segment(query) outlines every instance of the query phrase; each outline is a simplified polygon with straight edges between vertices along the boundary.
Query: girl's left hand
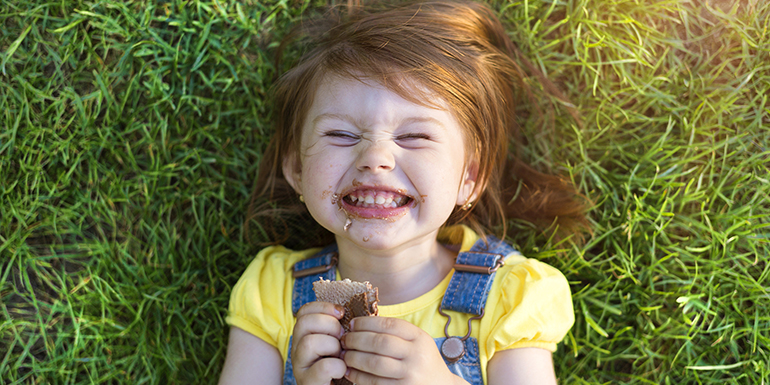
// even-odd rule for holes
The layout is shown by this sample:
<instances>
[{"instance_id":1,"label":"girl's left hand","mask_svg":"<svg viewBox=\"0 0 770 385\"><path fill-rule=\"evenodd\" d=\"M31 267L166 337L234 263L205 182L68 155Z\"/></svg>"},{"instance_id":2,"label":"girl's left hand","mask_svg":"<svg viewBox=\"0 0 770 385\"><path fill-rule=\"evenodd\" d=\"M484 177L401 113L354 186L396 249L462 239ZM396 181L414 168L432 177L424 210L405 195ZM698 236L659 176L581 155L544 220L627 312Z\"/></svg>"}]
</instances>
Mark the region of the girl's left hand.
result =
<instances>
[{"instance_id":1,"label":"girl's left hand","mask_svg":"<svg viewBox=\"0 0 770 385\"><path fill-rule=\"evenodd\" d=\"M468 384L449 371L432 337L418 327L404 320L382 317L360 317L353 320L350 331L341 338L343 352L342 357L348 368L347 378L358 385L371 385L396 384L400 385L417 384Z\"/></svg>"}]
</instances>

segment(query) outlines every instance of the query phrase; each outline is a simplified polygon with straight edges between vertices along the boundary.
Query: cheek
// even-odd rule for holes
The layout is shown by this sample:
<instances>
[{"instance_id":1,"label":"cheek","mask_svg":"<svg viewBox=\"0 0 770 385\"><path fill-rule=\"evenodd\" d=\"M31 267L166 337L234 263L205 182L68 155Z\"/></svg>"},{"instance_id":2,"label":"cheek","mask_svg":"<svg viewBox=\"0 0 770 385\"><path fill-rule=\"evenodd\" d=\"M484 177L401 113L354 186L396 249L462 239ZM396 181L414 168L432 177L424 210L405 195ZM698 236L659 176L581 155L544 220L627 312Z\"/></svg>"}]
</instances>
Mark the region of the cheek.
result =
<instances>
[{"instance_id":1,"label":"cheek","mask_svg":"<svg viewBox=\"0 0 770 385\"><path fill-rule=\"evenodd\" d=\"M305 204L313 218L321 225L331 230L329 226L337 221L337 207L334 201L334 196L339 179L335 165L324 161L318 157L313 157L304 160L302 173L303 175L302 182L303 190L305 197Z\"/></svg>"},{"instance_id":2,"label":"cheek","mask_svg":"<svg viewBox=\"0 0 770 385\"><path fill-rule=\"evenodd\" d=\"M303 186L308 194L324 194L329 195L333 193L334 186L337 185L341 175L339 164L320 157L315 157L307 159L303 162L302 179Z\"/></svg>"}]
</instances>

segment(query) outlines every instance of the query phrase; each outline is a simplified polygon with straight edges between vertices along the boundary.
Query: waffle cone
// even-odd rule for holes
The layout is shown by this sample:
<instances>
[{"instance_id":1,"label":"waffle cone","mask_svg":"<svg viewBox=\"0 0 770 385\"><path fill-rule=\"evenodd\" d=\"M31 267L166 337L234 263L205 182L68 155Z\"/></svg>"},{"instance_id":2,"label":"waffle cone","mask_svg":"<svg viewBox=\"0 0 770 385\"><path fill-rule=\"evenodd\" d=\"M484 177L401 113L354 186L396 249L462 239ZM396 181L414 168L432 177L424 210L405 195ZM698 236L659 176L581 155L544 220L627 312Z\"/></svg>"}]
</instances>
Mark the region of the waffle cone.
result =
<instances>
[{"instance_id":1,"label":"waffle cone","mask_svg":"<svg viewBox=\"0 0 770 385\"><path fill-rule=\"evenodd\" d=\"M317 301L328 302L345 307L345 313L343 317L340 321L346 332L349 331L349 323L354 317L377 315L378 311L377 307L378 297L378 293L377 288L373 288L369 282L357 282L347 279L340 281L321 280L313 282L313 289L316 295Z\"/></svg>"}]
</instances>

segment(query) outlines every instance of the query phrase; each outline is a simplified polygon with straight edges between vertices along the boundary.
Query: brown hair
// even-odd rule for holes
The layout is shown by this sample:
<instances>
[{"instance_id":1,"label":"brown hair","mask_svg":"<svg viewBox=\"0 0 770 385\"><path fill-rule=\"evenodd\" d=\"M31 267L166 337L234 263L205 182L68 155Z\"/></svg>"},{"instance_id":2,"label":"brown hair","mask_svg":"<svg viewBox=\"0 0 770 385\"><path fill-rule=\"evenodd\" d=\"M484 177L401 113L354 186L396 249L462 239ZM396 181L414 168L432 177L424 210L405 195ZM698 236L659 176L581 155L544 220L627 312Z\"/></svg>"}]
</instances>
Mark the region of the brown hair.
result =
<instances>
[{"instance_id":1,"label":"brown hair","mask_svg":"<svg viewBox=\"0 0 770 385\"><path fill-rule=\"evenodd\" d=\"M556 88L522 56L491 9L475 2L444 1L373 5L369 7L333 7L323 17L302 23L282 43L277 56L279 61L286 43L299 38L309 49L295 66L281 77L274 86L275 132L262 159L246 222L247 235L250 225L256 225L272 243L283 243L295 247L321 246L333 241L333 235L313 221L282 174L282 162L286 156L299 154L301 130L316 91L324 77L330 74L351 78L373 79L405 99L417 104L428 105L429 94L438 95L447 105L465 131L466 151L479 161L477 185L484 187L470 211L455 209L446 224L465 223L481 234L501 226L505 235L507 218L520 218L544 227L556 223L562 236L587 227L584 201L569 182L557 176L540 173L508 152L510 139L519 137L515 113L518 102L533 99L533 91L527 84L528 75L517 63L522 63L548 93L564 100Z\"/></svg>"}]
</instances>

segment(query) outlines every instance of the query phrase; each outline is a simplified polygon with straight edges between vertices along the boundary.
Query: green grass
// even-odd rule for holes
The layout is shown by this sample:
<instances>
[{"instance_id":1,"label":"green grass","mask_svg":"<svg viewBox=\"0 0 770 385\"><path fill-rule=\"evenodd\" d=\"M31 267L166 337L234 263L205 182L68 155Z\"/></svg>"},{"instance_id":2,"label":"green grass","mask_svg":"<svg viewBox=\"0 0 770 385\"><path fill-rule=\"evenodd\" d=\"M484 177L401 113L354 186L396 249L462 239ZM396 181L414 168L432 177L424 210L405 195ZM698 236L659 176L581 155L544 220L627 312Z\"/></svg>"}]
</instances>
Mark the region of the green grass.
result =
<instances>
[{"instance_id":1,"label":"green grass","mask_svg":"<svg viewBox=\"0 0 770 385\"><path fill-rule=\"evenodd\" d=\"M241 225L259 159L270 131L269 90L275 71L271 63L276 41L312 4L277 1L174 1L152 5L135 1L18 1L0 5L0 372L0 384L169 383L215 383L224 358L227 330L224 320L229 291L257 249L246 242ZM626 0L529 0L496 5L524 53L564 89L586 122L581 130L557 107L557 132L528 129L527 158L539 168L567 174L596 203L589 213L595 229L584 246L553 242L525 223L516 223L512 239L525 253L561 268L571 282L577 322L554 356L561 383L590 384L762 384L770 378L770 148L770 3L760 0L724 1Z\"/></svg>"}]
</instances>

